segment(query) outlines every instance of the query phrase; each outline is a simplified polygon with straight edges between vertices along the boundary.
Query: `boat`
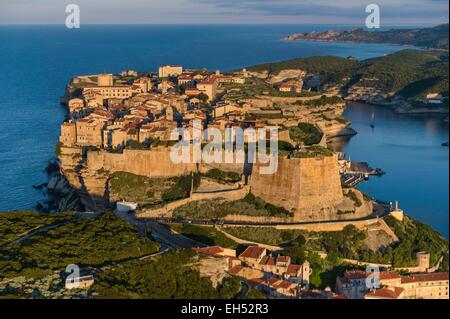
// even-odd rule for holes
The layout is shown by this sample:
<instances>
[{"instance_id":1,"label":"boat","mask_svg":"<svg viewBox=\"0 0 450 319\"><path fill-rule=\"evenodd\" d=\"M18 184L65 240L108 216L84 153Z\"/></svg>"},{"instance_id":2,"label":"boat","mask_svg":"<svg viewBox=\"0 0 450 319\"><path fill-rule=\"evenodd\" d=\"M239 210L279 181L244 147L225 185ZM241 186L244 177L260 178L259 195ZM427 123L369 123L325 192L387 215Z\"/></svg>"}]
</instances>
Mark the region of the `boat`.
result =
<instances>
[{"instance_id":1,"label":"boat","mask_svg":"<svg viewBox=\"0 0 450 319\"><path fill-rule=\"evenodd\" d=\"M376 113L372 112L372 123L370 125L371 128L374 128L375 126L375 114Z\"/></svg>"}]
</instances>

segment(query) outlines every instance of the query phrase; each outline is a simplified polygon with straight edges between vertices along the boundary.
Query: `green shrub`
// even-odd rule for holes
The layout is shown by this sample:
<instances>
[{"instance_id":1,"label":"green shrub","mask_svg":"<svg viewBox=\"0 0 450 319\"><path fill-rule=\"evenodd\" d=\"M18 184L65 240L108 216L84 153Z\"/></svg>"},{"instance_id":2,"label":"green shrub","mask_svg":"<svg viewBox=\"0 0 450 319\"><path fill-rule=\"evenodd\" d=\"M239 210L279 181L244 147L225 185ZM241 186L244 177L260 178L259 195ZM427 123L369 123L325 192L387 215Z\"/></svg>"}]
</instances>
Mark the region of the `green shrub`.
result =
<instances>
[{"instance_id":1,"label":"green shrub","mask_svg":"<svg viewBox=\"0 0 450 319\"><path fill-rule=\"evenodd\" d=\"M179 178L174 186L169 190L163 193L162 196L163 201L168 202L174 201L188 197L191 191L191 186L193 186L194 190L198 188L200 184L201 179L201 175L198 173L194 173L196 174L184 176ZM191 181L193 177L193 182Z\"/></svg>"},{"instance_id":2,"label":"green shrub","mask_svg":"<svg viewBox=\"0 0 450 319\"><path fill-rule=\"evenodd\" d=\"M144 150L149 149L149 145L146 143L141 143L138 141L132 140L128 140L125 146L126 149L135 150Z\"/></svg>"},{"instance_id":3,"label":"green shrub","mask_svg":"<svg viewBox=\"0 0 450 319\"><path fill-rule=\"evenodd\" d=\"M321 140L323 135L317 127L308 123L304 123L300 122L297 127L290 127L289 130L290 138L294 141L301 144L306 145L311 145L318 144Z\"/></svg>"},{"instance_id":4,"label":"green shrub","mask_svg":"<svg viewBox=\"0 0 450 319\"><path fill-rule=\"evenodd\" d=\"M58 142L55 147L55 152L56 156L60 157L58 156L60 156L62 151L61 148L65 145L61 142Z\"/></svg>"},{"instance_id":5,"label":"green shrub","mask_svg":"<svg viewBox=\"0 0 450 319\"><path fill-rule=\"evenodd\" d=\"M239 182L241 179L241 175L235 172L231 172L224 171L217 169L213 169L209 170L205 175L209 178L224 182L233 182L231 183Z\"/></svg>"},{"instance_id":6,"label":"green shrub","mask_svg":"<svg viewBox=\"0 0 450 319\"><path fill-rule=\"evenodd\" d=\"M363 203L361 201L353 190L349 190L346 195L346 197L350 198L354 203L356 207L361 207Z\"/></svg>"}]
</instances>

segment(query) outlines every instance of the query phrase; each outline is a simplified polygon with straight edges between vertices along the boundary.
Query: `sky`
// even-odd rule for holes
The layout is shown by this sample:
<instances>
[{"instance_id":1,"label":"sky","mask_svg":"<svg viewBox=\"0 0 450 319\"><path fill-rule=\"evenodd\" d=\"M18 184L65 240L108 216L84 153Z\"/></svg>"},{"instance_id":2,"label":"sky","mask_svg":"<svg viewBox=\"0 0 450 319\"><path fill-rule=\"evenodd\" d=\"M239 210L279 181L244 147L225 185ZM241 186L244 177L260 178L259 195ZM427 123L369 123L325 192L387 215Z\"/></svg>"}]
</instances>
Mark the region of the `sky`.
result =
<instances>
[{"instance_id":1,"label":"sky","mask_svg":"<svg viewBox=\"0 0 450 319\"><path fill-rule=\"evenodd\" d=\"M81 24L225 24L363 24L368 14L364 11L367 5L373 3L379 5L381 12L381 23L388 25L435 25L448 22L449 6L447 0L294 0L125 0L0 0L0 24L64 24L67 14L64 10L68 4L77 4L80 9Z\"/></svg>"}]
</instances>

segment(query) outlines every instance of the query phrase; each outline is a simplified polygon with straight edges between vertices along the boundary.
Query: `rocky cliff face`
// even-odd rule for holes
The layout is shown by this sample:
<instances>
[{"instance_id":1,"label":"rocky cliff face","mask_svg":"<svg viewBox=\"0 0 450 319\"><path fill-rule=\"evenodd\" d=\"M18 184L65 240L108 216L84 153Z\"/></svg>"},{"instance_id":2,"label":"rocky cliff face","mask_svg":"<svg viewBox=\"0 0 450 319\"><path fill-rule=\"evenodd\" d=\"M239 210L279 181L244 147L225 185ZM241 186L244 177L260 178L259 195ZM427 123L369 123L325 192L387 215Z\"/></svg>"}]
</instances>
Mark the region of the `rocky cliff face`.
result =
<instances>
[{"instance_id":1,"label":"rocky cliff face","mask_svg":"<svg viewBox=\"0 0 450 319\"><path fill-rule=\"evenodd\" d=\"M348 211L352 209L348 199L344 197L341 185L336 155L317 158L296 158L288 159L280 156L277 173L270 175L260 175L258 163L253 165L249 182L252 192L269 203L286 208L294 213L294 220L299 221L342 219L347 216L339 216L338 211ZM215 167L220 169L244 173L244 164L211 164L207 165L185 164L175 164L170 160L169 149L165 148L148 151L136 150L126 150L120 154L111 153L103 151L92 151L83 156L81 148L63 148L59 157L61 164L61 171L67 180L67 185L76 190L82 204L89 210L101 211L108 209L109 201L109 179L112 173L121 171L148 177L169 177L186 175L198 169L203 172ZM351 216L351 218L360 217L367 213L361 209Z\"/></svg>"},{"instance_id":2,"label":"rocky cliff face","mask_svg":"<svg viewBox=\"0 0 450 319\"><path fill-rule=\"evenodd\" d=\"M61 147L61 153L59 156L61 173L65 178L72 189L74 189L79 197L80 202L87 211L103 211L107 209L109 203L108 199L107 182L109 177L106 171L100 170L94 170L90 168L84 156L81 148L75 148Z\"/></svg>"}]
</instances>

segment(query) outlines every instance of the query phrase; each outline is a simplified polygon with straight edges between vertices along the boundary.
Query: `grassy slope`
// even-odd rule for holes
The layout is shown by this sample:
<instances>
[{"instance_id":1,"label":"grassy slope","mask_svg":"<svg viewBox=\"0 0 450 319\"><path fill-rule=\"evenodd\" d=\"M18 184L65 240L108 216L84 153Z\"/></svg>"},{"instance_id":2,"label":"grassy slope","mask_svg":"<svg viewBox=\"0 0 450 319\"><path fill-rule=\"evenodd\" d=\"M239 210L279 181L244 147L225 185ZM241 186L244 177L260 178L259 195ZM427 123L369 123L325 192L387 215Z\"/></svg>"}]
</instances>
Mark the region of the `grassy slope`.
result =
<instances>
[{"instance_id":1,"label":"grassy slope","mask_svg":"<svg viewBox=\"0 0 450 319\"><path fill-rule=\"evenodd\" d=\"M0 246L19 238L32 230L51 225L56 224L72 219L75 216L69 212L58 214L43 214L33 211L13 211L9 212L0 213Z\"/></svg>"},{"instance_id":2,"label":"grassy slope","mask_svg":"<svg viewBox=\"0 0 450 319\"><path fill-rule=\"evenodd\" d=\"M53 271L64 271L67 265L76 264L81 267L90 266L97 267L111 263L125 260L158 251L158 245L148 238L140 237L132 226L119 219L111 213L106 213L101 216L91 220L78 220L49 231L36 234L23 242L11 244L6 247L0 247L0 277L11 277L22 276L35 278L43 276Z\"/></svg>"},{"instance_id":3,"label":"grassy slope","mask_svg":"<svg viewBox=\"0 0 450 319\"><path fill-rule=\"evenodd\" d=\"M262 71L266 70L275 73L285 69L302 69L311 74L316 74L321 76L322 83L341 84L345 84L352 85L362 78L370 78L375 77L379 79L378 81L371 81L370 85L391 92L397 92L408 98L422 97L428 92L439 92L448 96L448 62L439 60L441 56L448 56L448 54L440 51L422 51L407 49L384 56L366 60L360 62L338 57L327 56L319 57L299 58L282 62L263 64L248 68L252 71Z\"/></svg>"},{"instance_id":4,"label":"grassy slope","mask_svg":"<svg viewBox=\"0 0 450 319\"><path fill-rule=\"evenodd\" d=\"M170 227L175 231L187 237L192 239L203 243L210 246L218 245L227 248L231 248L235 249L238 245L237 243L227 237L219 231L212 227L206 227L191 225L171 224Z\"/></svg>"}]
</instances>

